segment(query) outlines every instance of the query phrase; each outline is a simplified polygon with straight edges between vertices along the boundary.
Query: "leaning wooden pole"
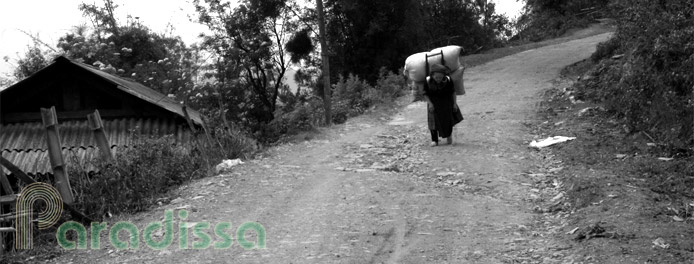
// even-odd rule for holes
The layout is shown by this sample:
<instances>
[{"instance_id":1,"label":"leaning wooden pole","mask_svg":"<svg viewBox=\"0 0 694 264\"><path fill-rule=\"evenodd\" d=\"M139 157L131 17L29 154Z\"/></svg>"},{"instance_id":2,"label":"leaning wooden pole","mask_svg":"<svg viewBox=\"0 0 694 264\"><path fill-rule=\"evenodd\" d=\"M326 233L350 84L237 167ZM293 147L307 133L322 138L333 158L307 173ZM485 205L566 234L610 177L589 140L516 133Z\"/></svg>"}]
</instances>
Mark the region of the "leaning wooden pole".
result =
<instances>
[{"instance_id":1,"label":"leaning wooden pole","mask_svg":"<svg viewBox=\"0 0 694 264\"><path fill-rule=\"evenodd\" d=\"M55 179L55 185L61 195L64 202L71 205L74 201L68 176L67 170L63 159L62 152L61 142L59 134L57 117L54 106L49 109L41 108L41 113L43 124L46 129L46 134L49 156L50 161Z\"/></svg>"},{"instance_id":2,"label":"leaning wooden pole","mask_svg":"<svg viewBox=\"0 0 694 264\"><path fill-rule=\"evenodd\" d=\"M98 110L95 110L94 113L87 115L88 120L88 124L93 133L97 146L103 159L108 162L113 162L114 158L111 151L110 145L108 141L107 135L104 128L103 123Z\"/></svg>"}]
</instances>

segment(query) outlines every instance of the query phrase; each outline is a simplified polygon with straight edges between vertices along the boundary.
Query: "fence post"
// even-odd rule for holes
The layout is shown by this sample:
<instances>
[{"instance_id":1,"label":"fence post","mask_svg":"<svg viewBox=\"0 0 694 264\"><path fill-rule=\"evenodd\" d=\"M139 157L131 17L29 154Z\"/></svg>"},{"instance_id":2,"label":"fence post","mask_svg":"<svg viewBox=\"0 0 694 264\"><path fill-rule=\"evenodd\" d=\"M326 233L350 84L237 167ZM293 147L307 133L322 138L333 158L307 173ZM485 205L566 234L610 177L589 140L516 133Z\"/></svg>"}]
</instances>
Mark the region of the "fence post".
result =
<instances>
[{"instance_id":1,"label":"fence post","mask_svg":"<svg viewBox=\"0 0 694 264\"><path fill-rule=\"evenodd\" d=\"M4 172L4 168L0 165L0 184L6 196L11 195L14 193L12 188ZM6 243L5 239L6 237L4 232L0 232L0 255L2 255L6 252L5 247ZM6 205L0 204L0 215L13 211L12 205ZM6 226L0 223L0 228L5 228ZM8 207L9 210L5 210L5 207Z\"/></svg>"},{"instance_id":2,"label":"fence post","mask_svg":"<svg viewBox=\"0 0 694 264\"><path fill-rule=\"evenodd\" d=\"M98 111L99 110L95 110L93 114L87 114L89 126L92 131L98 147L102 157L108 162L112 162L114 159L111 150L103 124L102 120Z\"/></svg>"},{"instance_id":3,"label":"fence post","mask_svg":"<svg viewBox=\"0 0 694 264\"><path fill-rule=\"evenodd\" d=\"M5 254L6 250L5 249L5 237L4 232L0 232L0 257ZM0 205L0 215L3 215L5 212L4 207L6 206L1 204ZM0 228L5 228L4 223L3 225L1 221L0 223ZM1 168L0 166L0 170L4 170Z\"/></svg>"},{"instance_id":4,"label":"fence post","mask_svg":"<svg viewBox=\"0 0 694 264\"><path fill-rule=\"evenodd\" d=\"M74 200L72 194L67 171L63 160L61 143L58 128L57 116L54 107L49 108L51 109L41 108L41 113L43 124L46 129L46 136L50 161L55 179L55 185L62 197L63 201L67 204L72 204Z\"/></svg>"}]
</instances>

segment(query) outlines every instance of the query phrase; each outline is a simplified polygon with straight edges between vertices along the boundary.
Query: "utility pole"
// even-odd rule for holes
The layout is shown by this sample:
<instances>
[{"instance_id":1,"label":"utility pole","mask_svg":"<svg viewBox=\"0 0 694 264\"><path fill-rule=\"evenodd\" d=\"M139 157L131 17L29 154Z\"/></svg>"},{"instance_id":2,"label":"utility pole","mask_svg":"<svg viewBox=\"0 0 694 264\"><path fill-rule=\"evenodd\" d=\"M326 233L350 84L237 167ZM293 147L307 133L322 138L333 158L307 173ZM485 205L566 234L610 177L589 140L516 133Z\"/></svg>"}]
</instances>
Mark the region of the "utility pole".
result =
<instances>
[{"instance_id":1,"label":"utility pole","mask_svg":"<svg viewBox=\"0 0 694 264\"><path fill-rule=\"evenodd\" d=\"M319 34L320 44L322 63L323 83L324 97L325 121L327 126L331 126L332 122L331 113L331 89L330 82L329 59L329 55L328 48L326 44L325 27L325 17L324 13L322 0L316 0L316 7L318 15Z\"/></svg>"}]
</instances>

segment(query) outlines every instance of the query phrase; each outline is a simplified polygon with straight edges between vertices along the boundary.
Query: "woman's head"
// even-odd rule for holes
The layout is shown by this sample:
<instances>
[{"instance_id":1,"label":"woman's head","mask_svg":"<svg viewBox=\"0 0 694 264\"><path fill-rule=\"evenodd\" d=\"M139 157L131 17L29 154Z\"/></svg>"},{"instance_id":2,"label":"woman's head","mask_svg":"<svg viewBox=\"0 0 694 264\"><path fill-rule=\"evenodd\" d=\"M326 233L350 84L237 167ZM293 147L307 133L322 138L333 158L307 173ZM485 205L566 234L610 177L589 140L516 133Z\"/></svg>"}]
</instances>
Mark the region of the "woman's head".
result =
<instances>
[{"instance_id":1,"label":"woman's head","mask_svg":"<svg viewBox=\"0 0 694 264\"><path fill-rule=\"evenodd\" d=\"M444 77L445 79L445 74L444 74L440 72L435 72L431 75L432 77L437 83L443 81Z\"/></svg>"},{"instance_id":2,"label":"woman's head","mask_svg":"<svg viewBox=\"0 0 694 264\"><path fill-rule=\"evenodd\" d=\"M437 82L441 82L448 73L448 69L449 68L444 65L438 64L433 64L430 68L430 74L435 81Z\"/></svg>"}]
</instances>

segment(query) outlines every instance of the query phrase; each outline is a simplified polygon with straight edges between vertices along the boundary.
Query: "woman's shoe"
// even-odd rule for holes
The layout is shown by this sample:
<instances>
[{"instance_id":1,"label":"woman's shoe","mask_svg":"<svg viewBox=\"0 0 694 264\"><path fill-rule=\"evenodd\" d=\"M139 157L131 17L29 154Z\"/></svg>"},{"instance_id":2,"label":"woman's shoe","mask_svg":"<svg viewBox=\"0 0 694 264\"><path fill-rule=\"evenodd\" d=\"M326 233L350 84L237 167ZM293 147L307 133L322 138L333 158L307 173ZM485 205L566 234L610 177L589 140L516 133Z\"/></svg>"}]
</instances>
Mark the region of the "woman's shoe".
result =
<instances>
[{"instance_id":1,"label":"woman's shoe","mask_svg":"<svg viewBox=\"0 0 694 264\"><path fill-rule=\"evenodd\" d=\"M438 146L438 142L434 141L433 141L430 143L430 147L433 147Z\"/></svg>"},{"instance_id":2,"label":"woman's shoe","mask_svg":"<svg viewBox=\"0 0 694 264\"><path fill-rule=\"evenodd\" d=\"M446 141L448 145L452 145L453 141L452 136L448 136L450 137L446 138Z\"/></svg>"}]
</instances>

